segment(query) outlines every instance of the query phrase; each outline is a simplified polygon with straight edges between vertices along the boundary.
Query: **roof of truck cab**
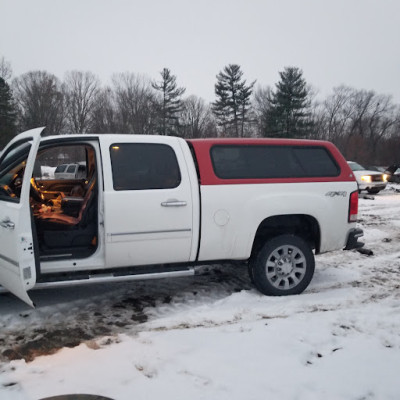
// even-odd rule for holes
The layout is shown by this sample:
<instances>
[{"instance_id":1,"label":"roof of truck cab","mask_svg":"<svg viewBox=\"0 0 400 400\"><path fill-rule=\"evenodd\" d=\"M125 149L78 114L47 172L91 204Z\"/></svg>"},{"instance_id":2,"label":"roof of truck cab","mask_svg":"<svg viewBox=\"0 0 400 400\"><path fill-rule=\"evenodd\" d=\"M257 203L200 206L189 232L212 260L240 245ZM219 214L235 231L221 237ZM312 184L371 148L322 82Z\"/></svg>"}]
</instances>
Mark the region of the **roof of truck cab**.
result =
<instances>
[{"instance_id":1,"label":"roof of truck cab","mask_svg":"<svg viewBox=\"0 0 400 400\"><path fill-rule=\"evenodd\" d=\"M121 133L68 133L70 134L50 135L41 135L41 139L46 139L78 138L93 138L112 137L133 138L131 137L142 138L147 138L157 140L157 138L168 138L184 140L182 138L175 136L162 135L150 134L143 134Z\"/></svg>"}]
</instances>

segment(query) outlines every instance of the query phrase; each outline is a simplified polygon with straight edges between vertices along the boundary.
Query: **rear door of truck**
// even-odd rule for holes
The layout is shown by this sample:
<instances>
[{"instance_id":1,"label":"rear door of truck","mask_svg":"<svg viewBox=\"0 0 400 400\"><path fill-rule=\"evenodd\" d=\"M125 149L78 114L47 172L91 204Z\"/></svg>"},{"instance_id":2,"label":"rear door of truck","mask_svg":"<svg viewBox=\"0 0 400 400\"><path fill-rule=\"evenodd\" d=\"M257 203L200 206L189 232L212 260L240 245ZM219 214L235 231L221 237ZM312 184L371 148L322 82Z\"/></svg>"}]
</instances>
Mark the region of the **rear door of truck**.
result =
<instances>
[{"instance_id":1,"label":"rear door of truck","mask_svg":"<svg viewBox=\"0 0 400 400\"><path fill-rule=\"evenodd\" d=\"M111 136L101 137L101 145L104 169L104 214L106 241L106 267L131 266L185 262L192 260L197 252L198 224L194 216L198 212L198 205L194 205L194 189L180 139L164 137L151 137L132 135L128 141L126 136Z\"/></svg>"}]
</instances>

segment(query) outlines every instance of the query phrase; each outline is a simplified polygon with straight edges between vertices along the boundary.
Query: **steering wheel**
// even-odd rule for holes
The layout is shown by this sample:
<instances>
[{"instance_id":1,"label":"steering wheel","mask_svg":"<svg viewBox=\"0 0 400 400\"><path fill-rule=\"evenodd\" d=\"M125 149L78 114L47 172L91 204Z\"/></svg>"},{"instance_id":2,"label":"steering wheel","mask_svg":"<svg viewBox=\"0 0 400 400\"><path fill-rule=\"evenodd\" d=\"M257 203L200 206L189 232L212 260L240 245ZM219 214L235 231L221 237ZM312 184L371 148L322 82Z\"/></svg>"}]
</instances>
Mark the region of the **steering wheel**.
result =
<instances>
[{"instance_id":1,"label":"steering wheel","mask_svg":"<svg viewBox=\"0 0 400 400\"><path fill-rule=\"evenodd\" d=\"M45 200L44 196L41 192L37 184L35 179L32 177L30 182L31 182L30 194L34 199L35 200L39 202L43 202Z\"/></svg>"}]
</instances>

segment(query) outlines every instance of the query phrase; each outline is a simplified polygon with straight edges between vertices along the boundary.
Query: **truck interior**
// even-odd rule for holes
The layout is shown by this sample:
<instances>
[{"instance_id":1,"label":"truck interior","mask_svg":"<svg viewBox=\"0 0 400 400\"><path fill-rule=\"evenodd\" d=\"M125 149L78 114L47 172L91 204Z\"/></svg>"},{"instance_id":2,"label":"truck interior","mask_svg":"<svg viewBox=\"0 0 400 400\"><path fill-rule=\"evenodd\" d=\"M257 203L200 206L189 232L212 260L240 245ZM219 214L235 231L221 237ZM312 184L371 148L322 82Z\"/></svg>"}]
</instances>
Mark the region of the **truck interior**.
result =
<instances>
[{"instance_id":1,"label":"truck interior","mask_svg":"<svg viewBox=\"0 0 400 400\"><path fill-rule=\"evenodd\" d=\"M95 151L92 146L85 144L51 147L39 151L37 157L33 176L31 180L31 202L33 219L37 236L40 255L41 260L73 258L82 258L90 256L97 249L98 235L98 190ZM54 177L48 165L54 164L54 157L61 157L68 159L85 166L86 175L82 177L62 179Z\"/></svg>"},{"instance_id":2,"label":"truck interior","mask_svg":"<svg viewBox=\"0 0 400 400\"><path fill-rule=\"evenodd\" d=\"M98 180L96 166L96 154L94 149L90 144L84 143L57 146L51 145L39 149L35 162L33 175L30 180L30 200L33 236L37 238L36 246L39 251L40 260L50 260L88 257L96 251L98 240ZM19 201L26 161L27 152L20 154L15 154L15 160L10 160L10 167L7 173L0 177L0 196L10 196L12 201ZM78 163L85 167L85 175L78 178L68 179L54 178L54 172L58 165L66 162L71 163Z\"/></svg>"}]
</instances>

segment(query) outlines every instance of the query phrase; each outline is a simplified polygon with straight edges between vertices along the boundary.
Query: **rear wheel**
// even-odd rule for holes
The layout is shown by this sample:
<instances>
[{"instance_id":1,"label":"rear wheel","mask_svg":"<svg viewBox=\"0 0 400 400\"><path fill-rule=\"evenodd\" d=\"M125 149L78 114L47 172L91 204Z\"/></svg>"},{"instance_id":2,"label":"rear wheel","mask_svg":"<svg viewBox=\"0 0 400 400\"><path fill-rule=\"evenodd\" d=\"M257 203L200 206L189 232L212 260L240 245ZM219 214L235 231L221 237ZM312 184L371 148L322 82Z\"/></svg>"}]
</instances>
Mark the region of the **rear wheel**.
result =
<instances>
[{"instance_id":1,"label":"rear wheel","mask_svg":"<svg viewBox=\"0 0 400 400\"><path fill-rule=\"evenodd\" d=\"M251 271L250 275L253 279L256 288L263 294L276 296L298 294L305 290L313 277L315 266L314 256L310 245L305 242L302 238L294 235L285 234L278 236L267 241L253 261L250 266Z\"/></svg>"},{"instance_id":2,"label":"rear wheel","mask_svg":"<svg viewBox=\"0 0 400 400\"><path fill-rule=\"evenodd\" d=\"M368 192L370 194L375 194L379 193L380 189L369 189Z\"/></svg>"}]
</instances>

